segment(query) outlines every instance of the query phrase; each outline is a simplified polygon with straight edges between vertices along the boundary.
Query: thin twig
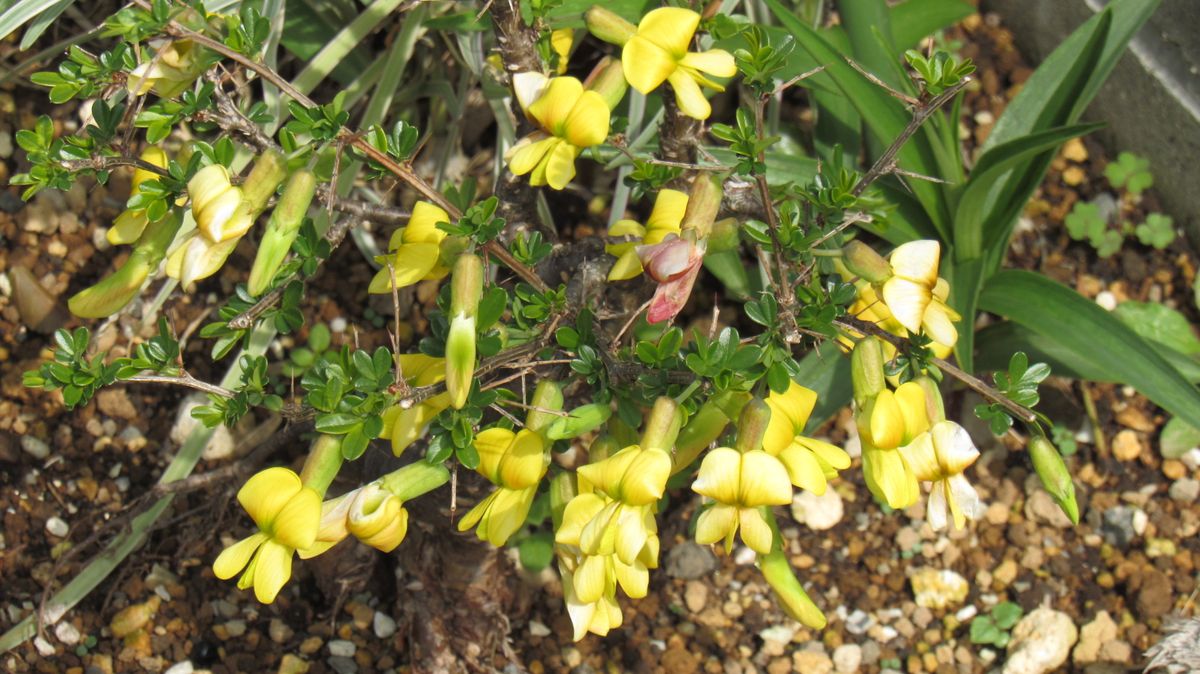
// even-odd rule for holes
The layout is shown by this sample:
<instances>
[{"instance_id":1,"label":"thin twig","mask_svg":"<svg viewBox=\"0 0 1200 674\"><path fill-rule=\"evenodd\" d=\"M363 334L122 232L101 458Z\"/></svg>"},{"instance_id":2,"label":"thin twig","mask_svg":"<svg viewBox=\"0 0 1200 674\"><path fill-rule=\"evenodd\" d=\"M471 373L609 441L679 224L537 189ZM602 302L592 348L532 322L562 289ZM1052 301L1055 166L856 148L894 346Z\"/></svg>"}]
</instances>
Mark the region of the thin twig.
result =
<instances>
[{"instance_id":1,"label":"thin twig","mask_svg":"<svg viewBox=\"0 0 1200 674\"><path fill-rule=\"evenodd\" d=\"M197 379L186 372L179 376L155 375L136 375L120 380L131 383L152 383L176 385L197 390L224 398L235 398L237 393L224 387Z\"/></svg>"}]
</instances>

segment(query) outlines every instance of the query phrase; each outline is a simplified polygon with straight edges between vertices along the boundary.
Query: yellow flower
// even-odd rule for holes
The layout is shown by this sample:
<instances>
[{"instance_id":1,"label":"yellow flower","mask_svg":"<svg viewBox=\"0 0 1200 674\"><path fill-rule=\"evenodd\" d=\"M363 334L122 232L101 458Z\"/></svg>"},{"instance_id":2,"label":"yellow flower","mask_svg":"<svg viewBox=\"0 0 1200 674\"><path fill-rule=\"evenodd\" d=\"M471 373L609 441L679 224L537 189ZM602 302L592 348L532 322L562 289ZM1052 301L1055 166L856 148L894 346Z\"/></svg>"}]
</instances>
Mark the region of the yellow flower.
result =
<instances>
[{"instance_id":1,"label":"yellow flower","mask_svg":"<svg viewBox=\"0 0 1200 674\"><path fill-rule=\"evenodd\" d=\"M579 641L590 632L603 637L623 623L622 613L615 597L615 581L611 586L611 592L604 592L599 599L592 602L581 601L575 591L573 574L564 564L560 562L564 599L573 627L573 640Z\"/></svg>"},{"instance_id":2,"label":"yellow flower","mask_svg":"<svg viewBox=\"0 0 1200 674\"><path fill-rule=\"evenodd\" d=\"M258 532L225 549L212 564L215 575L224 581L245 570L237 584L240 589L253 587L258 601L271 604L291 574L292 554L298 549L307 549L315 543L321 518L321 497L315 490L303 486L298 475L289 469L276 467L264 470L254 476L239 490L237 498L259 528Z\"/></svg>"},{"instance_id":3,"label":"yellow flower","mask_svg":"<svg viewBox=\"0 0 1200 674\"><path fill-rule=\"evenodd\" d=\"M764 506L785 505L791 503L792 493L786 470L779 460L762 450L753 450L742 453L727 447L720 447L710 452L704 457L692 490L717 502L701 513L697 522L696 543L709 544L724 539L727 552L731 550L734 536L740 529L743 542L752 549L764 555L770 552L774 535L760 508Z\"/></svg>"},{"instance_id":4,"label":"yellow flower","mask_svg":"<svg viewBox=\"0 0 1200 674\"><path fill-rule=\"evenodd\" d=\"M651 245L660 243L670 234L680 235L681 231L681 222L687 207L688 195L677 190L663 189L658 193L653 210L644 227L635 221L627 219L618 220L609 230L608 235L612 237L623 236L632 236L637 240L606 245L606 253L618 257L609 273L608 280L614 281L631 279L642 273L643 267L635 250L639 244Z\"/></svg>"},{"instance_id":5,"label":"yellow flower","mask_svg":"<svg viewBox=\"0 0 1200 674\"><path fill-rule=\"evenodd\" d=\"M892 334L902 337L909 337L909 331L900 324L889 310L887 305L880 300L874 286L861 282L857 284L858 293L855 301L848 310L850 314L862 320L871 322ZM954 347L933 340L929 345L936 357L947 358ZM934 298L940 298L943 304L948 292L948 285L942 278L934 288ZM896 356L896 347L889 342L883 341L882 346L885 360L890 361ZM842 334L837 340L848 349L853 348L854 340ZM847 331L853 338L859 338L863 335L853 331Z\"/></svg>"},{"instance_id":6,"label":"yellow flower","mask_svg":"<svg viewBox=\"0 0 1200 674\"><path fill-rule=\"evenodd\" d=\"M450 218L446 211L428 202L418 201L414 205L408 224L394 232L389 242L388 255L376 259L385 266L380 269L370 283L369 293L391 293L393 285L397 288L405 287L423 280L439 280L449 274L449 269L440 263L440 246L448 233L436 227L439 222L449 222ZM391 269L387 267L389 260Z\"/></svg>"},{"instance_id":7,"label":"yellow flower","mask_svg":"<svg viewBox=\"0 0 1200 674\"><path fill-rule=\"evenodd\" d=\"M786 468L789 479L793 485L820 495L827 489L827 480L836 476L838 470L849 468L851 463L850 457L844 450L829 443L803 436L804 430L816 402L817 393L792 381L786 393L772 392L765 401L771 410L771 415L763 442L763 449L769 454L779 459Z\"/></svg>"},{"instance_id":8,"label":"yellow flower","mask_svg":"<svg viewBox=\"0 0 1200 674\"><path fill-rule=\"evenodd\" d=\"M219 243L240 237L248 230L253 223L250 206L246 201L241 188L232 185L228 169L221 164L211 164L197 172L188 183L188 192L191 199L191 209L200 232L213 243Z\"/></svg>"},{"instance_id":9,"label":"yellow flower","mask_svg":"<svg viewBox=\"0 0 1200 674\"><path fill-rule=\"evenodd\" d=\"M116 219L106 235L108 242L112 245L130 244L138 240L149 222L144 209L130 209L126 208ZM141 154L140 159L155 166L166 168L168 161L166 154L160 147L151 145L147 147ZM144 182L157 179L158 175L146 169L136 168L131 181L131 197L141 194L140 187Z\"/></svg>"},{"instance_id":10,"label":"yellow flower","mask_svg":"<svg viewBox=\"0 0 1200 674\"><path fill-rule=\"evenodd\" d=\"M951 515L955 528L962 529L967 518L976 519L982 515L984 509L976 492L962 472L976 461L980 454L966 430L954 422L940 421L899 450L918 480L933 482L927 502L927 520L934 531L947 528L947 510Z\"/></svg>"},{"instance_id":11,"label":"yellow flower","mask_svg":"<svg viewBox=\"0 0 1200 674\"><path fill-rule=\"evenodd\" d=\"M516 432L502 428L490 428L479 433L475 439L475 446L480 458L478 472L499 488L470 510L458 524L459 531L465 531L478 524L477 535L482 540L486 540L497 546L502 546L524 523L536 494L538 484L549 466L549 456L545 442L541 435L527 429Z\"/></svg>"},{"instance_id":12,"label":"yellow flower","mask_svg":"<svg viewBox=\"0 0 1200 674\"><path fill-rule=\"evenodd\" d=\"M383 428L379 437L391 439L393 455L400 456L407 447L423 436L430 422L449 406L450 402L449 394L443 392L406 409L394 404L383 413ZM429 386L445 379L444 359L420 354L399 354L400 368L408 384L414 387Z\"/></svg>"},{"instance_id":13,"label":"yellow flower","mask_svg":"<svg viewBox=\"0 0 1200 674\"><path fill-rule=\"evenodd\" d=\"M663 495L671 469L672 462L668 451L655 448L643 448L633 444L601 461L580 467L577 472L597 489L605 492L609 497L629 505L646 505L657 502Z\"/></svg>"},{"instance_id":14,"label":"yellow flower","mask_svg":"<svg viewBox=\"0 0 1200 674\"><path fill-rule=\"evenodd\" d=\"M361 488L353 500L347 513L346 522L347 531L366 544L386 553L398 547L406 535L408 522L408 513L400 499L377 483L371 483Z\"/></svg>"},{"instance_id":15,"label":"yellow flower","mask_svg":"<svg viewBox=\"0 0 1200 674\"><path fill-rule=\"evenodd\" d=\"M872 399L858 415L857 424L862 443L864 478L872 492L894 509L906 508L917 501L920 492L917 478L899 450L929 428L929 414L924 390L916 382L907 382L893 392L887 388Z\"/></svg>"},{"instance_id":16,"label":"yellow flower","mask_svg":"<svg viewBox=\"0 0 1200 674\"><path fill-rule=\"evenodd\" d=\"M957 341L957 332L953 324L961 317L944 303L950 291L945 280L938 277L940 246L937 240L918 240L899 245L893 252L890 259L892 276L883 282L880 294L893 317L906 329L914 334L923 331L936 342L952 347Z\"/></svg>"},{"instance_id":17,"label":"yellow flower","mask_svg":"<svg viewBox=\"0 0 1200 674\"><path fill-rule=\"evenodd\" d=\"M142 55L147 59L137 66L127 78L126 89L135 96L144 95L153 89L161 98L172 98L188 89L205 68L205 63L202 57L204 50L198 47L190 40L175 40L161 50L152 42L150 46L152 50Z\"/></svg>"},{"instance_id":18,"label":"yellow flower","mask_svg":"<svg viewBox=\"0 0 1200 674\"><path fill-rule=\"evenodd\" d=\"M628 506L594 493L577 494L566 506L561 524L555 533L555 542L574 556L574 582L577 595L587 604L598 599L610 582L615 582L632 598L645 597L648 586L648 569L656 567L659 544L653 513L649 506Z\"/></svg>"},{"instance_id":19,"label":"yellow flower","mask_svg":"<svg viewBox=\"0 0 1200 674\"><path fill-rule=\"evenodd\" d=\"M706 75L725 78L734 76L738 71L732 55L720 48L697 53L688 51L701 17L697 12L682 8L666 7L653 10L644 16L638 25L636 33L625 43L622 53L622 63L625 76L631 86L644 94L650 93L665 81L669 82L674 90L678 106L684 114L695 119L705 119L711 114L711 108L701 89L701 85L719 92L725 90L722 85L709 79Z\"/></svg>"},{"instance_id":20,"label":"yellow flower","mask_svg":"<svg viewBox=\"0 0 1200 674\"><path fill-rule=\"evenodd\" d=\"M556 73L560 75L564 74L568 68L570 51L574 42L574 28L560 28L551 32L550 39L550 46L553 53L557 57L556 69Z\"/></svg>"},{"instance_id":21,"label":"yellow flower","mask_svg":"<svg viewBox=\"0 0 1200 674\"><path fill-rule=\"evenodd\" d=\"M529 116L541 129L523 138L505 153L505 159L514 175L530 174L530 185L548 185L554 189L563 189L575 176L574 161L583 150L603 142L608 135L610 118L610 105L600 93L585 89L580 81L573 77L548 78L540 73L528 72L514 75L513 82L518 101Z\"/></svg>"}]
</instances>

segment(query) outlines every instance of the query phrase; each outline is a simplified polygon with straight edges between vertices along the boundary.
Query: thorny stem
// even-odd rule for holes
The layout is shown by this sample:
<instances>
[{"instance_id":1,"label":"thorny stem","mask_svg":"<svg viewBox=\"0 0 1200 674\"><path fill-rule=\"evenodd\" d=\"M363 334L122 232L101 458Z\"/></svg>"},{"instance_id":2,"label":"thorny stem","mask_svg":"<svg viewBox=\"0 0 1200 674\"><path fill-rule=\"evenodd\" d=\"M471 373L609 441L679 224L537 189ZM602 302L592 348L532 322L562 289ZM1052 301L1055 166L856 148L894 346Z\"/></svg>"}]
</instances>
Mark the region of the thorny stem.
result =
<instances>
[{"instance_id":1,"label":"thorny stem","mask_svg":"<svg viewBox=\"0 0 1200 674\"><path fill-rule=\"evenodd\" d=\"M788 277L788 267L782 243L779 237L779 221L770 195L768 182L765 173L755 169L754 176L766 218L770 235L778 280L774 283L784 315L785 327L793 329L795 322L791 312L795 302L794 292ZM759 97L754 100L754 109L756 132L761 139L765 134L764 111L764 99ZM761 164L765 163L765 150L758 152L757 161Z\"/></svg>"},{"instance_id":2,"label":"thorny stem","mask_svg":"<svg viewBox=\"0 0 1200 674\"><path fill-rule=\"evenodd\" d=\"M197 390L224 398L234 398L237 394L233 391L218 385L199 380L185 372L179 376L155 375L137 375L121 380L130 383L155 383L177 385Z\"/></svg>"},{"instance_id":3,"label":"thorny stem","mask_svg":"<svg viewBox=\"0 0 1200 674\"><path fill-rule=\"evenodd\" d=\"M916 110L906 126L899 135L879 157L853 188L851 194L857 198L874 182L888 173L896 172L897 168L895 162L897 155L907 141L932 114L947 102L951 100L972 80L965 76L961 81L924 104L917 101Z\"/></svg>"}]
</instances>

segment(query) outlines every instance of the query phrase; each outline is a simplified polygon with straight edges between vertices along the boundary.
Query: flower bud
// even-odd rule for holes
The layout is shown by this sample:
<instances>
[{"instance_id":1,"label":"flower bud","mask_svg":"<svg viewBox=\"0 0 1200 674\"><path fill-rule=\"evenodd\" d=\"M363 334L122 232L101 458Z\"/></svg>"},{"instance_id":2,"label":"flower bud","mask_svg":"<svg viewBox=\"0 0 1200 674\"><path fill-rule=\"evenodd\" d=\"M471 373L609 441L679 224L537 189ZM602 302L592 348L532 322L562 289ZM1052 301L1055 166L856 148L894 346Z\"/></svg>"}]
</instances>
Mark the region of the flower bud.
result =
<instances>
[{"instance_id":1,"label":"flower bud","mask_svg":"<svg viewBox=\"0 0 1200 674\"><path fill-rule=\"evenodd\" d=\"M644 425L644 429L640 444L643 449L657 449L668 452L673 449L683 421L682 413L678 405L672 398L660 396L656 400L647 420Z\"/></svg>"},{"instance_id":2,"label":"flower bud","mask_svg":"<svg viewBox=\"0 0 1200 674\"><path fill-rule=\"evenodd\" d=\"M684 215L681 224L681 231L695 230L697 240L707 239L712 229L713 223L720 208L723 195L722 183L718 174L711 172L701 172L694 180Z\"/></svg>"},{"instance_id":3,"label":"flower bud","mask_svg":"<svg viewBox=\"0 0 1200 674\"><path fill-rule=\"evenodd\" d=\"M852 379L855 403L861 407L869 400L885 389L886 385L884 370L884 361L882 345L877 338L870 336L858 340L851 354Z\"/></svg>"},{"instance_id":4,"label":"flower bud","mask_svg":"<svg viewBox=\"0 0 1200 674\"><path fill-rule=\"evenodd\" d=\"M811 629L823 629L826 624L826 618L804 590L791 568L786 555L780 549L760 558L759 565L765 579L775 592L781 606L788 615Z\"/></svg>"},{"instance_id":5,"label":"flower bud","mask_svg":"<svg viewBox=\"0 0 1200 674\"><path fill-rule=\"evenodd\" d=\"M1074 525L1079 523L1079 511L1073 483L1070 474L1060 453L1054 445L1044 436L1036 435L1029 442L1028 450L1035 470L1044 488L1057 503Z\"/></svg>"},{"instance_id":6,"label":"flower bud","mask_svg":"<svg viewBox=\"0 0 1200 674\"><path fill-rule=\"evenodd\" d=\"M563 515L568 504L577 494L575 474L568 472L562 472L555 476L550 483L549 496L550 508L554 530L561 529Z\"/></svg>"},{"instance_id":7,"label":"flower bud","mask_svg":"<svg viewBox=\"0 0 1200 674\"><path fill-rule=\"evenodd\" d=\"M73 314L82 318L101 318L111 316L130 302L140 291L147 278L158 269L182 222L181 212L173 208L160 220L149 225L141 235L125 263L115 272L96 284L80 292L68 300L68 307Z\"/></svg>"},{"instance_id":8,"label":"flower bud","mask_svg":"<svg viewBox=\"0 0 1200 674\"><path fill-rule=\"evenodd\" d=\"M211 243L219 243L238 238L246 232L253 222L249 207L240 188L232 185L228 169L221 164L212 164L198 171L188 183L188 192L192 201L191 208L199 230Z\"/></svg>"},{"instance_id":9,"label":"flower bud","mask_svg":"<svg viewBox=\"0 0 1200 674\"><path fill-rule=\"evenodd\" d=\"M620 46L624 45L636 32L636 26L615 13L598 5L593 7L585 13L585 20L588 30L600 40Z\"/></svg>"},{"instance_id":10,"label":"flower bud","mask_svg":"<svg viewBox=\"0 0 1200 674\"><path fill-rule=\"evenodd\" d=\"M545 429L545 436L551 440L558 440L578 437L597 429L611 417L612 411L611 406L606 403L592 403L577 407L571 410L567 416L554 418Z\"/></svg>"},{"instance_id":11,"label":"flower bud","mask_svg":"<svg viewBox=\"0 0 1200 674\"><path fill-rule=\"evenodd\" d=\"M620 61L610 57L604 57L594 68L592 72L584 83L585 88L599 94L610 110L614 109L624 97L628 87Z\"/></svg>"},{"instance_id":12,"label":"flower bud","mask_svg":"<svg viewBox=\"0 0 1200 674\"><path fill-rule=\"evenodd\" d=\"M746 404L742 411L739 421L736 448L741 453L763 449L763 440L772 415L771 409L762 399L754 398Z\"/></svg>"},{"instance_id":13,"label":"flower bud","mask_svg":"<svg viewBox=\"0 0 1200 674\"><path fill-rule=\"evenodd\" d=\"M339 472L343 462L343 455L341 449L343 436L322 433L313 441L300 474L301 481L303 485L314 490L323 497L326 491Z\"/></svg>"},{"instance_id":14,"label":"flower bud","mask_svg":"<svg viewBox=\"0 0 1200 674\"><path fill-rule=\"evenodd\" d=\"M622 448L619 440L613 436L608 434L601 434L593 440L588 449L588 454L587 458L589 463L597 463L616 453Z\"/></svg>"},{"instance_id":15,"label":"flower bud","mask_svg":"<svg viewBox=\"0 0 1200 674\"><path fill-rule=\"evenodd\" d=\"M347 518L347 530L364 543L384 552L391 552L401 543L407 533L408 514L400 499L377 484L377 482L364 486L351 505Z\"/></svg>"},{"instance_id":16,"label":"flower bud","mask_svg":"<svg viewBox=\"0 0 1200 674\"><path fill-rule=\"evenodd\" d=\"M853 274L871 283L882 283L892 276L892 271L888 262L869 246L858 240L853 240L842 248L842 260L846 268Z\"/></svg>"},{"instance_id":17,"label":"flower bud","mask_svg":"<svg viewBox=\"0 0 1200 674\"><path fill-rule=\"evenodd\" d=\"M423 461L418 461L407 465L380 478L381 486L393 494L402 501L406 502L440 487L450 480L450 473L443 465L431 465Z\"/></svg>"},{"instance_id":18,"label":"flower bud","mask_svg":"<svg viewBox=\"0 0 1200 674\"><path fill-rule=\"evenodd\" d=\"M471 389L476 362L476 316L483 289L483 268L481 259L473 254L462 254L453 268L451 296L451 323L446 344L446 388L455 409L460 409L465 405Z\"/></svg>"},{"instance_id":19,"label":"flower bud","mask_svg":"<svg viewBox=\"0 0 1200 674\"><path fill-rule=\"evenodd\" d=\"M550 380L540 380L537 385L530 402L531 408L526 417L525 428L531 431L544 434L547 429L554 421L565 418L550 412L561 410L564 400L561 387L557 382Z\"/></svg>"},{"instance_id":20,"label":"flower bud","mask_svg":"<svg viewBox=\"0 0 1200 674\"><path fill-rule=\"evenodd\" d=\"M715 398L711 398L702 405L681 430L677 438L673 460L672 474L680 472L692 463L702 451L718 439L731 421L731 417L727 415Z\"/></svg>"},{"instance_id":21,"label":"flower bud","mask_svg":"<svg viewBox=\"0 0 1200 674\"><path fill-rule=\"evenodd\" d=\"M249 292L256 297L266 291L297 236L301 225L314 196L316 183L313 174L305 169L292 174L277 205L272 213L258 250L248 281Z\"/></svg>"},{"instance_id":22,"label":"flower bud","mask_svg":"<svg viewBox=\"0 0 1200 674\"><path fill-rule=\"evenodd\" d=\"M716 253L736 250L740 243L740 224L736 218L725 218L713 222L712 230L708 238L708 253Z\"/></svg>"},{"instance_id":23,"label":"flower bud","mask_svg":"<svg viewBox=\"0 0 1200 674\"><path fill-rule=\"evenodd\" d=\"M213 275L218 271L235 248L241 238L234 238L218 243L214 243L197 231L193 231L190 236L170 255L166 267L167 276L179 279L183 288L188 289L197 281Z\"/></svg>"},{"instance_id":24,"label":"flower bud","mask_svg":"<svg viewBox=\"0 0 1200 674\"><path fill-rule=\"evenodd\" d=\"M266 207L270 199L288 175L286 160L280 153L274 150L268 150L258 157L241 187L245 201L247 202L252 219L257 217Z\"/></svg>"}]
</instances>

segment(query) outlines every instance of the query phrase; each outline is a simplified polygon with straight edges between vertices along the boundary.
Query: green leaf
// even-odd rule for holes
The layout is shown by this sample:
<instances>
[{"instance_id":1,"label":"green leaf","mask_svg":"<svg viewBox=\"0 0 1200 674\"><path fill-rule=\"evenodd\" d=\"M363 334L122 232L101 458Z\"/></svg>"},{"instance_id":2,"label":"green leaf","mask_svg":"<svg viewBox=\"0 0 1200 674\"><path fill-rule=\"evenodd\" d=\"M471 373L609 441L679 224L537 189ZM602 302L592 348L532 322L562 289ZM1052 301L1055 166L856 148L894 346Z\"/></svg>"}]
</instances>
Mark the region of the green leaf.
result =
<instances>
[{"instance_id":1,"label":"green leaf","mask_svg":"<svg viewBox=\"0 0 1200 674\"><path fill-rule=\"evenodd\" d=\"M892 39L896 48L902 50L914 46L924 38L957 22L975 12L975 6L956 0L908 0L890 8Z\"/></svg>"},{"instance_id":2,"label":"green leaf","mask_svg":"<svg viewBox=\"0 0 1200 674\"><path fill-rule=\"evenodd\" d=\"M995 625L1002 630L1009 630L1016 624L1023 614L1021 606L1015 603L1006 601L996 605L991 611L991 615Z\"/></svg>"},{"instance_id":3,"label":"green leaf","mask_svg":"<svg viewBox=\"0 0 1200 674\"><path fill-rule=\"evenodd\" d=\"M1176 417L1171 417L1162 429L1159 440L1161 456L1166 459L1178 459L1192 449L1200 446L1200 429L1190 425Z\"/></svg>"},{"instance_id":4,"label":"green leaf","mask_svg":"<svg viewBox=\"0 0 1200 674\"><path fill-rule=\"evenodd\" d=\"M749 297L751 289L750 281L740 255L737 250L731 250L706 254L703 261L704 267L721 281L732 297L743 301Z\"/></svg>"},{"instance_id":5,"label":"green leaf","mask_svg":"<svg viewBox=\"0 0 1200 674\"><path fill-rule=\"evenodd\" d=\"M1146 303L1134 301L1126 301L1119 304L1113 312L1115 316L1141 336L1169 347L1185 355L1193 356L1200 355L1200 342L1188 320L1178 311L1159 303Z\"/></svg>"},{"instance_id":6,"label":"green leaf","mask_svg":"<svg viewBox=\"0 0 1200 674\"><path fill-rule=\"evenodd\" d=\"M363 422L362 418L355 415L340 413L322 415L317 418L315 424L315 429L320 432L331 434L345 434L355 429L360 428Z\"/></svg>"},{"instance_id":7,"label":"green leaf","mask_svg":"<svg viewBox=\"0 0 1200 674\"><path fill-rule=\"evenodd\" d=\"M549 532L538 532L522 540L517 546L521 564L529 571L537 572L547 567L553 559L554 546L553 535Z\"/></svg>"},{"instance_id":8,"label":"green leaf","mask_svg":"<svg viewBox=\"0 0 1200 674\"><path fill-rule=\"evenodd\" d=\"M1200 393L1143 338L1115 317L1069 288L1033 272L1006 269L989 279L980 298L980 308L1002 315L1059 344L1083 358L1089 359L1109 374L1113 380L1133 386L1155 403L1192 425L1200 426Z\"/></svg>"}]
</instances>

